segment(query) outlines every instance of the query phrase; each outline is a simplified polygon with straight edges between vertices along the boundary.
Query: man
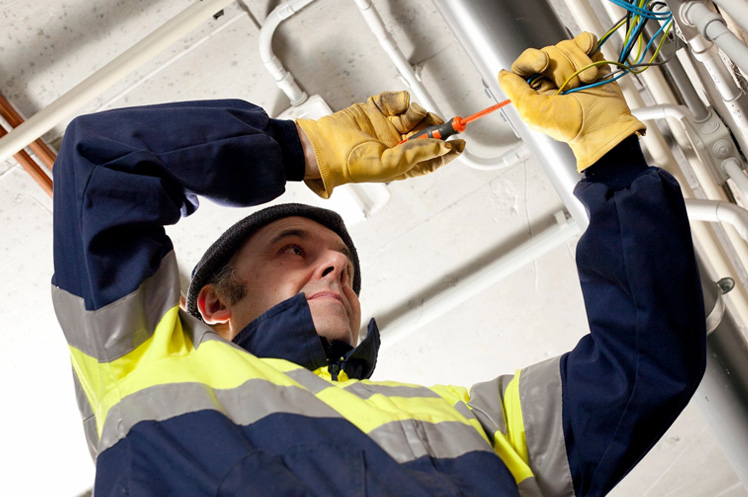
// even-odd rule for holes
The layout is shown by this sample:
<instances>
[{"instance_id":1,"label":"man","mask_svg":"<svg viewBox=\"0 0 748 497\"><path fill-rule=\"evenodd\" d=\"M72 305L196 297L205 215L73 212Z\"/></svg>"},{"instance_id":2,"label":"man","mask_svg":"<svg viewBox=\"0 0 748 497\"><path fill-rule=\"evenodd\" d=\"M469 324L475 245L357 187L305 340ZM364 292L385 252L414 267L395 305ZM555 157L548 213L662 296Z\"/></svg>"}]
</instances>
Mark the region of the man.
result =
<instances>
[{"instance_id":1,"label":"man","mask_svg":"<svg viewBox=\"0 0 748 497\"><path fill-rule=\"evenodd\" d=\"M97 466L96 495L218 495L597 496L606 494L651 447L682 410L698 384L704 368L704 312L687 219L677 184L666 172L645 166L635 135L645 127L632 117L615 83L557 96L557 86L593 60L595 38L585 33L574 40L523 53L499 81L523 118L532 126L570 144L586 177L576 190L590 213L590 227L578 243L578 264L591 330L570 353L466 389L369 382L379 340L373 321L362 344L355 344L360 317L357 296L361 282L356 250L340 219L329 211L295 204L271 207L238 222L209 249L194 271L185 311L179 310L179 286L174 254L162 227L195 210L195 193L233 205L261 203L281 194L285 181L303 179L316 193L327 197L337 185L353 181L388 181L427 173L459 155L464 143L423 139L397 145L406 135L438 121L399 93L386 93L320 120L294 123L268 119L260 109L239 101L198 102L119 110L76 119L67 131L55 171L55 309L68 339L86 432ZM607 75L607 68L591 68L569 82L575 88ZM525 82L535 73L544 76L535 90Z\"/></svg>"}]
</instances>

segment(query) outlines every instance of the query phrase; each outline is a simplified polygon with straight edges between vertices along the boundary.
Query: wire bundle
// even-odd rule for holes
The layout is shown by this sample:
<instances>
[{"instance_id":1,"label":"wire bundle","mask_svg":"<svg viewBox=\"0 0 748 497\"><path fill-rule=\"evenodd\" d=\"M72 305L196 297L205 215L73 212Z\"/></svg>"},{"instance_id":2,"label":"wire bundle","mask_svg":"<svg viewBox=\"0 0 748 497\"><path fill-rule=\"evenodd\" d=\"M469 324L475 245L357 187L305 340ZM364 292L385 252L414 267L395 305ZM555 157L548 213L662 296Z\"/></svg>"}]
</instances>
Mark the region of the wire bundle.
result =
<instances>
[{"instance_id":1,"label":"wire bundle","mask_svg":"<svg viewBox=\"0 0 748 497\"><path fill-rule=\"evenodd\" d=\"M599 39L595 52L599 51L615 32L625 26L626 32L623 45L618 60L614 61L604 60L593 63L578 70L565 81L558 90L557 94L567 94L603 85L617 80L629 73L639 74L651 66L664 64L670 60L674 53L662 62L654 62L660 51L673 25L673 16L664 2L657 0L608 0L628 11L625 15ZM573 78L588 68L608 64L617 67L604 78L593 83L564 91L564 89ZM662 24L648 43L644 39L644 28L647 23L653 20ZM650 60L645 62L647 54L658 38L659 41ZM531 84L538 80L541 75L535 75L527 81ZM636 56L632 58L631 54L637 45Z\"/></svg>"}]
</instances>

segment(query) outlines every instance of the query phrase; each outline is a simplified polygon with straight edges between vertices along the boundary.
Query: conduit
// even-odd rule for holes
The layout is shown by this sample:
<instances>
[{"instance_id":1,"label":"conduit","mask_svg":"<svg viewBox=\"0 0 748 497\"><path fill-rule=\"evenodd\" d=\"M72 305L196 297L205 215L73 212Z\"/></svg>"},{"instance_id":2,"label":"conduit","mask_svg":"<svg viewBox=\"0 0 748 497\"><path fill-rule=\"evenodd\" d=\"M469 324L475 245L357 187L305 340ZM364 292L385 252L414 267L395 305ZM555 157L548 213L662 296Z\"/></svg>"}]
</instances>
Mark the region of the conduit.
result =
<instances>
[{"instance_id":1,"label":"conduit","mask_svg":"<svg viewBox=\"0 0 748 497\"><path fill-rule=\"evenodd\" d=\"M275 55L272 49L272 39L279 24L315 0L291 0L281 4L268 15L260 30L259 37L259 49L262 62L275 80L278 86L290 100L292 106L297 106L305 102L309 96L297 84L292 74L284 68L281 62Z\"/></svg>"},{"instance_id":2,"label":"conduit","mask_svg":"<svg viewBox=\"0 0 748 497\"><path fill-rule=\"evenodd\" d=\"M734 157L726 159L722 164L722 167L725 172L733 181L742 194L744 199L748 199L748 177L745 173L741 163Z\"/></svg>"},{"instance_id":3,"label":"conduit","mask_svg":"<svg viewBox=\"0 0 748 497\"><path fill-rule=\"evenodd\" d=\"M748 4L743 0L711 0L719 6L720 10L723 10L745 30L748 31Z\"/></svg>"},{"instance_id":4,"label":"conduit","mask_svg":"<svg viewBox=\"0 0 748 497\"><path fill-rule=\"evenodd\" d=\"M713 42L739 67L748 74L748 49L739 38L728 29L724 20L720 15L714 12L701 2L696 1L692 1L682 5L679 13L683 20L692 26L695 26L702 35L708 40Z\"/></svg>"},{"instance_id":5,"label":"conduit","mask_svg":"<svg viewBox=\"0 0 748 497\"><path fill-rule=\"evenodd\" d=\"M580 228L571 218L567 220L563 213L557 213L555 219L556 223L528 241L501 256L478 271L464 278L456 285L436 295L417 307L388 323L382 322L383 335L382 347L389 347L406 337L416 330L483 292L514 272L580 234Z\"/></svg>"},{"instance_id":6,"label":"conduit","mask_svg":"<svg viewBox=\"0 0 748 497\"><path fill-rule=\"evenodd\" d=\"M104 66L82 82L26 121L0 140L0 161L5 160L39 137L135 69L190 32L235 0L206 0L195 2L189 7Z\"/></svg>"},{"instance_id":7,"label":"conduit","mask_svg":"<svg viewBox=\"0 0 748 497\"><path fill-rule=\"evenodd\" d=\"M697 199L686 199L686 206L689 219L692 220L712 222L724 222L733 226L741 237L748 243L748 211L734 204L727 202Z\"/></svg>"}]
</instances>

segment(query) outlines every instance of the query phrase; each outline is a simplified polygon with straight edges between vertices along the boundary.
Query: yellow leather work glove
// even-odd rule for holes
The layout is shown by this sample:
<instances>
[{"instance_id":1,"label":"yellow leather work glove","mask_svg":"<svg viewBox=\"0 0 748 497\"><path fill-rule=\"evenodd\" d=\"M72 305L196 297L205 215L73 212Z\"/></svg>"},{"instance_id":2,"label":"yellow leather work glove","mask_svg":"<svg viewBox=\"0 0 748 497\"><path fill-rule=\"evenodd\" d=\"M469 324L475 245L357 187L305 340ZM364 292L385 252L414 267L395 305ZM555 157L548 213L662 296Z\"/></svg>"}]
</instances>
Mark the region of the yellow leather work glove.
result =
<instances>
[{"instance_id":1,"label":"yellow leather work glove","mask_svg":"<svg viewBox=\"0 0 748 497\"><path fill-rule=\"evenodd\" d=\"M432 172L459 156L465 145L464 140L417 139L398 145L402 140L428 126L444 122L439 117L410 101L408 91L386 92L371 97L364 103L358 103L331 115L315 120L300 119L295 122L306 134L313 147L321 176L320 180L304 180L308 187L321 197L328 198L336 186L353 182L388 182L423 175Z\"/></svg>"},{"instance_id":2,"label":"yellow leather work glove","mask_svg":"<svg viewBox=\"0 0 748 497\"><path fill-rule=\"evenodd\" d=\"M627 137L634 133L643 134L647 127L632 116L618 85L614 82L564 95L558 93L559 87L577 71L595 62L605 60L600 52L595 53L597 42L595 36L589 33L583 33L571 40L565 40L553 46L546 47L541 50L531 48L524 51L512 65L512 72L502 70L499 74L499 83L506 96L512 101L520 116L532 129L569 144L577 160L577 168L580 172L593 164ZM607 64L588 68L573 78L563 87L564 91L597 81L611 73ZM536 74L542 75L541 79L531 87L526 80Z\"/></svg>"}]
</instances>

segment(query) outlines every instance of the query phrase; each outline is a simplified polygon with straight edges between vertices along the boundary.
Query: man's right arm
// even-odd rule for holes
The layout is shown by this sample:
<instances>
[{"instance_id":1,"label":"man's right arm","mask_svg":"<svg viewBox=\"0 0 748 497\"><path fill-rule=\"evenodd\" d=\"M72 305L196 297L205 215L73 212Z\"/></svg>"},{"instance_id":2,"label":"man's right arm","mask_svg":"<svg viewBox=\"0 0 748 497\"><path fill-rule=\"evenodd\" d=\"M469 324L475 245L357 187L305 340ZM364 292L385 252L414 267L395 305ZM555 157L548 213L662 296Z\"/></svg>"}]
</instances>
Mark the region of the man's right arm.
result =
<instances>
[{"instance_id":1,"label":"man's right arm","mask_svg":"<svg viewBox=\"0 0 748 497\"><path fill-rule=\"evenodd\" d=\"M214 101L177 103L117 110L76 118L68 127L54 171L54 228L55 286L83 299L87 310L98 309L132 292L159 268L162 259L173 248L162 226L174 223L197 208L197 194L226 205L247 206L265 202L283 193L286 180L302 180L304 173L304 157L294 122L270 119L261 108L239 100Z\"/></svg>"}]
</instances>

